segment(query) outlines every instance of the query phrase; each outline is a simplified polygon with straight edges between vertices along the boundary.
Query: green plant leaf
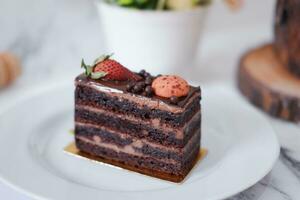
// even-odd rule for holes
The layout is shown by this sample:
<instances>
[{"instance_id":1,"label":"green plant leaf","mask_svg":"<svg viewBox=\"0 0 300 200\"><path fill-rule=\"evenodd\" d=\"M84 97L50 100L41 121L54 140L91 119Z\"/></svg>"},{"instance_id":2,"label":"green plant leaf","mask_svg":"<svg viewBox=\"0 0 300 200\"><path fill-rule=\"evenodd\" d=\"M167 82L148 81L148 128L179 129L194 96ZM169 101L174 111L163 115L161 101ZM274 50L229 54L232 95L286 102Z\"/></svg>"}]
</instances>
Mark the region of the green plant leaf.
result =
<instances>
[{"instance_id":1,"label":"green plant leaf","mask_svg":"<svg viewBox=\"0 0 300 200\"><path fill-rule=\"evenodd\" d=\"M212 3L211 1L213 0L194 0L195 5L206 6Z\"/></svg>"},{"instance_id":2,"label":"green plant leaf","mask_svg":"<svg viewBox=\"0 0 300 200\"><path fill-rule=\"evenodd\" d=\"M104 72L92 72L91 74L91 78L96 80L106 76L108 73Z\"/></svg>"},{"instance_id":3,"label":"green plant leaf","mask_svg":"<svg viewBox=\"0 0 300 200\"><path fill-rule=\"evenodd\" d=\"M158 0L157 4L157 8L156 6L157 10L163 10L165 8L166 4L166 0Z\"/></svg>"},{"instance_id":4,"label":"green plant leaf","mask_svg":"<svg viewBox=\"0 0 300 200\"><path fill-rule=\"evenodd\" d=\"M168 5L168 0L105 0L106 2L110 4L114 4L120 6L128 8L144 10L156 10L154 9L161 10L168 10L171 8L168 8L167 3ZM183 1L190 1L196 6L205 6L209 5L212 1L213 0L180 0Z\"/></svg>"},{"instance_id":5,"label":"green plant leaf","mask_svg":"<svg viewBox=\"0 0 300 200\"><path fill-rule=\"evenodd\" d=\"M132 0L119 0L117 1L119 5L123 6L127 6L135 2Z\"/></svg>"},{"instance_id":6,"label":"green plant leaf","mask_svg":"<svg viewBox=\"0 0 300 200\"><path fill-rule=\"evenodd\" d=\"M89 65L86 65L84 61L84 59L82 59L81 63L81 67L85 69L85 73L87 76L91 75L92 71L93 71L93 67Z\"/></svg>"},{"instance_id":7,"label":"green plant leaf","mask_svg":"<svg viewBox=\"0 0 300 200\"><path fill-rule=\"evenodd\" d=\"M102 55L96 59L95 60L93 66L97 65L97 64L106 60L113 56L113 53L109 54L111 55Z\"/></svg>"}]
</instances>

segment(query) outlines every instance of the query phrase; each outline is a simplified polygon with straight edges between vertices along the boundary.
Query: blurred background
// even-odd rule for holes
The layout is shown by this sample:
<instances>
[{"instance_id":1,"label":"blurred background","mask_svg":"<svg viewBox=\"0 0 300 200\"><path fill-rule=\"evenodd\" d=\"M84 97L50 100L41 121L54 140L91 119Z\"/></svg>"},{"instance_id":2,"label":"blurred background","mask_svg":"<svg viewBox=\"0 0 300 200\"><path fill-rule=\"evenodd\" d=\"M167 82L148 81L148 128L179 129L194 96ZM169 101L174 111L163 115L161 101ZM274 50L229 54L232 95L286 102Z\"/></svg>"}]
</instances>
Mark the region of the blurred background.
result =
<instances>
[{"instance_id":1,"label":"blurred background","mask_svg":"<svg viewBox=\"0 0 300 200\"><path fill-rule=\"evenodd\" d=\"M19 78L10 86L0 90L0 111L36 86L45 83L54 84L61 81L72 81L76 75L82 72L80 65L82 57L90 62L99 55L107 52L99 15L94 1L90 0L0 0L0 52L10 52L20 58L22 72ZM214 81L226 81L230 84L234 84L235 70L241 55L248 49L272 40L273 34L273 24L275 0L246 0L240 10L233 11L227 7L222 0L215 0L210 7L203 29L203 35L198 45L200 49L197 53L195 66L184 66L179 73L190 81L204 83ZM28 199L17 193L0 183L0 197L7 199ZM127 66L134 71L136 66ZM151 66L146 69L151 72Z\"/></svg>"},{"instance_id":2,"label":"blurred background","mask_svg":"<svg viewBox=\"0 0 300 200\"><path fill-rule=\"evenodd\" d=\"M0 7L0 51L8 51L14 53L21 59L23 72L15 86L35 85L47 79L64 79L73 77L80 72L80 64L81 58L85 58L90 61L101 54L106 53L104 40L99 17L94 1L86 0L62 0L58 1L54 0L1 0ZM198 67L202 73L214 73L212 72L202 72L209 68L213 68L217 71L225 71L229 70L227 74L232 74L231 68L238 57L246 49L262 42L271 40L275 0L267 0L261 1L257 0L245 1L243 7L239 10L234 12L227 7L222 0L215 0L209 11L205 24L203 36L200 43L201 47L198 57ZM198 79L203 79L208 76L201 76L199 73ZM208 78L216 79L221 78L218 76L212 76ZM229 78L226 73L223 78ZM223 62L225 57L228 62ZM205 66L208 62L210 66Z\"/></svg>"}]
</instances>

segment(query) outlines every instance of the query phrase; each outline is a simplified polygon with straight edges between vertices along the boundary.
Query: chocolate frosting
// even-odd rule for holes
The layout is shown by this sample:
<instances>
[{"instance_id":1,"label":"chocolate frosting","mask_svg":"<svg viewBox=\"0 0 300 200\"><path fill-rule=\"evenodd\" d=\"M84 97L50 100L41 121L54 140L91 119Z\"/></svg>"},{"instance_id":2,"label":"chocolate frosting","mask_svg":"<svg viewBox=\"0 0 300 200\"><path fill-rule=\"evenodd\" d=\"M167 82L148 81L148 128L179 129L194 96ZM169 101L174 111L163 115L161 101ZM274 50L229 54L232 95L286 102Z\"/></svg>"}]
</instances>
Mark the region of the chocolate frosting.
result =
<instances>
[{"instance_id":1,"label":"chocolate frosting","mask_svg":"<svg viewBox=\"0 0 300 200\"><path fill-rule=\"evenodd\" d=\"M112 92L114 88L115 89L124 93L126 93L130 94L132 92L128 92L126 89L127 84L133 81L119 81L101 80L103 79L96 80L92 79L84 74L82 74L77 77L76 76L75 82L88 83L93 83L98 85L101 86L107 87L112 89ZM184 107L189 100L196 92L200 92L201 94L201 90L200 87L198 87L190 86L190 90L187 96L181 97L180 97L178 102L176 106L180 107ZM150 98L154 100L158 100L170 105L174 106L175 105L171 103L169 98L165 98L155 95L151 96L153 97L148 97L146 98ZM144 97L145 99L145 96L143 96Z\"/></svg>"}]
</instances>

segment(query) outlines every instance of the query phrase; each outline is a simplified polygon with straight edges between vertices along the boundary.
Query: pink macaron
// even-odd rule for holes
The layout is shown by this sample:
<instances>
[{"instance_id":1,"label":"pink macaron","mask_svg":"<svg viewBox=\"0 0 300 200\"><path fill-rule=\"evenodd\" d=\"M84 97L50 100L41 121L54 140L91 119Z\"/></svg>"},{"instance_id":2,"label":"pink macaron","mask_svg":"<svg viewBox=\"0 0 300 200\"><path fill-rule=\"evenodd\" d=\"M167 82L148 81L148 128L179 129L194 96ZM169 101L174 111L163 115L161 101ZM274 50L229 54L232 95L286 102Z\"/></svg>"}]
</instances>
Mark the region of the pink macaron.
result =
<instances>
[{"instance_id":1,"label":"pink macaron","mask_svg":"<svg viewBox=\"0 0 300 200\"><path fill-rule=\"evenodd\" d=\"M174 75L162 75L164 76L160 76L153 81L152 86L153 89L156 95L162 97L168 98L173 97L181 97L185 96L189 93L190 87L187 82L182 78L178 76Z\"/></svg>"}]
</instances>

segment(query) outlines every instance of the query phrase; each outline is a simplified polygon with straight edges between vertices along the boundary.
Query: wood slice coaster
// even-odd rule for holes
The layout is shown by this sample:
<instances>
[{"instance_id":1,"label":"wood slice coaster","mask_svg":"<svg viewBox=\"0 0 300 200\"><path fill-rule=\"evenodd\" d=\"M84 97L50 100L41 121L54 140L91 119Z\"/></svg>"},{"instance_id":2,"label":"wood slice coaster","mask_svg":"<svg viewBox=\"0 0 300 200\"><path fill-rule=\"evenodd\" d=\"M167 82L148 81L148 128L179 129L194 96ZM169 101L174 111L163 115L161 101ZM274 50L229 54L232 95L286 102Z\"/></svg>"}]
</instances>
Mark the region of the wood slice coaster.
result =
<instances>
[{"instance_id":1,"label":"wood slice coaster","mask_svg":"<svg viewBox=\"0 0 300 200\"><path fill-rule=\"evenodd\" d=\"M269 44L252 50L242 57L238 73L238 86L241 91L253 104L262 109L271 115L276 117L295 122L300 122L300 80L288 71L286 67L282 65L279 59L274 52L273 44Z\"/></svg>"}]
</instances>

